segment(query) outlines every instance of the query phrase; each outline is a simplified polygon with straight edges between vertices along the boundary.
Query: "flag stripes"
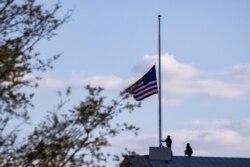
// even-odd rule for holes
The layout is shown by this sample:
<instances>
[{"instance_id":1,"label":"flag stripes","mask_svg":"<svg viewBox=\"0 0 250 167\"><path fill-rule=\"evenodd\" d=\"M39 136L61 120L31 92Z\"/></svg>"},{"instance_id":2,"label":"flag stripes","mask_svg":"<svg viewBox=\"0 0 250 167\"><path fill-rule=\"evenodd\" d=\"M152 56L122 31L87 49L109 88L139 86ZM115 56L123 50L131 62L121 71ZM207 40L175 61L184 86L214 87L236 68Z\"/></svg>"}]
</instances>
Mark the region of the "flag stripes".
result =
<instances>
[{"instance_id":1,"label":"flag stripes","mask_svg":"<svg viewBox=\"0 0 250 167\"><path fill-rule=\"evenodd\" d=\"M158 93L157 82L158 81L151 81L153 82L149 82L146 86L145 84L144 86L142 82L139 86L138 84L138 89L134 90L133 97L138 101L140 101L154 94Z\"/></svg>"},{"instance_id":2,"label":"flag stripes","mask_svg":"<svg viewBox=\"0 0 250 167\"><path fill-rule=\"evenodd\" d=\"M127 89L128 92L132 94L135 100L140 101L154 94L157 94L158 92L158 88L157 84L156 73L155 66L153 66L144 76L128 88Z\"/></svg>"}]
</instances>

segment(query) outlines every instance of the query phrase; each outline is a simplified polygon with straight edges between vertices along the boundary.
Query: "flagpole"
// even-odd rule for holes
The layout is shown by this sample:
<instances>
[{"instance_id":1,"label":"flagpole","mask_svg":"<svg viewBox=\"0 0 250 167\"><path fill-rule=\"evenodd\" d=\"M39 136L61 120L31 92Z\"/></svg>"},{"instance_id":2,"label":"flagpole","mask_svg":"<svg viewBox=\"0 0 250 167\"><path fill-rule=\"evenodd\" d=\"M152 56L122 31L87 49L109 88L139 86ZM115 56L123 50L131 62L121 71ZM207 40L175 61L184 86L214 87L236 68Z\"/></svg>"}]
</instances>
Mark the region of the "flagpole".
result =
<instances>
[{"instance_id":1,"label":"flagpole","mask_svg":"<svg viewBox=\"0 0 250 167\"><path fill-rule=\"evenodd\" d=\"M162 132L161 117L161 15L158 15L158 22L159 26L158 24L159 32L158 31L159 35L158 33L159 37L158 35L159 42L158 40L159 48L158 47L159 51L158 49L159 58L159 92L158 96L159 100L158 98L159 104L159 145L161 145L162 137Z\"/></svg>"}]
</instances>

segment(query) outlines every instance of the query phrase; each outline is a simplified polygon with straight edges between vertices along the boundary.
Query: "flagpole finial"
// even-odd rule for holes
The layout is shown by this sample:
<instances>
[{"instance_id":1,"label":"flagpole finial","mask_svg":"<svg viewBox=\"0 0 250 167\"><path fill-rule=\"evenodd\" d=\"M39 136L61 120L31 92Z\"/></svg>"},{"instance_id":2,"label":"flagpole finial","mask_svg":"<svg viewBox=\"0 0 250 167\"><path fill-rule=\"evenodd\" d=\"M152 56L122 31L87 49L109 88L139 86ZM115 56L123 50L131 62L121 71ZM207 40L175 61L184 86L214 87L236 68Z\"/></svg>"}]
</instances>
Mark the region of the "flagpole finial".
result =
<instances>
[{"instance_id":1,"label":"flagpole finial","mask_svg":"<svg viewBox=\"0 0 250 167\"><path fill-rule=\"evenodd\" d=\"M158 15L159 20L161 17L161 15Z\"/></svg>"}]
</instances>

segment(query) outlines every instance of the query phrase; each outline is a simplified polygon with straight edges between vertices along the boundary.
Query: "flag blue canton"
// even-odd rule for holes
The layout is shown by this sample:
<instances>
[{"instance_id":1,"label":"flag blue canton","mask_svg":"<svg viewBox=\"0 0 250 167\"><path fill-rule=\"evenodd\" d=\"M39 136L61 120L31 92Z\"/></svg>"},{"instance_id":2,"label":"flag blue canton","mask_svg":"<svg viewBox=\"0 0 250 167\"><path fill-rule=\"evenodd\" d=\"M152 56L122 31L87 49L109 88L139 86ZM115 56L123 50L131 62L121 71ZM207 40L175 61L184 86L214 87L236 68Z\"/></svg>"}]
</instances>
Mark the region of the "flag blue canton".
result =
<instances>
[{"instance_id":1,"label":"flag blue canton","mask_svg":"<svg viewBox=\"0 0 250 167\"><path fill-rule=\"evenodd\" d=\"M128 92L133 95L134 99L138 101L140 101L154 94L157 94L158 92L157 80L156 75L156 73L155 64L145 75L128 88L127 89Z\"/></svg>"}]
</instances>

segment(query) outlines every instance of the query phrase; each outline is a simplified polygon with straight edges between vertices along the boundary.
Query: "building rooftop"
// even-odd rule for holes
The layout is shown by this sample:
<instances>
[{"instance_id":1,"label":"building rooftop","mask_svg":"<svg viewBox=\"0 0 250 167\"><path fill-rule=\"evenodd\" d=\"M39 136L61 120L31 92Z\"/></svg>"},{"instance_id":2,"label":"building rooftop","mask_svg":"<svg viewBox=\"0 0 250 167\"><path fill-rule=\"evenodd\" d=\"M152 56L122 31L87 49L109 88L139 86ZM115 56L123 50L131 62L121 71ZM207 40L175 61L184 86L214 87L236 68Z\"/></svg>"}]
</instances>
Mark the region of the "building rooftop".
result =
<instances>
[{"instance_id":1,"label":"building rooftop","mask_svg":"<svg viewBox=\"0 0 250 167\"><path fill-rule=\"evenodd\" d=\"M189 157L181 156L174 156L171 161L155 160L151 160L150 161L149 156L145 155L146 156L141 156L137 155L139 156L126 156L122 163L121 163L120 167L250 167L250 158L245 158L215 157L202 157L194 156L190 158Z\"/></svg>"}]
</instances>

